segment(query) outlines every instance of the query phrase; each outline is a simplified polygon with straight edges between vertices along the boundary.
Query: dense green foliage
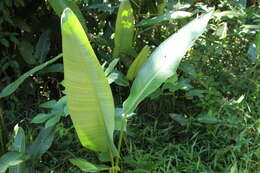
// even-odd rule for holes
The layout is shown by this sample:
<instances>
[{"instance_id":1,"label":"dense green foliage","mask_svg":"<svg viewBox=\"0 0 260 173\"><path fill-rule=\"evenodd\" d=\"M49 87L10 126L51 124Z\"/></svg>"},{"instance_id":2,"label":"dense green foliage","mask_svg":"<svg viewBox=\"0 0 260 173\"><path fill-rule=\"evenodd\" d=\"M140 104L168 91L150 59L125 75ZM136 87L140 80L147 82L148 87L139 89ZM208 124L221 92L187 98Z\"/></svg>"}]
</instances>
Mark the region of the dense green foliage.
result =
<instances>
[{"instance_id":1,"label":"dense green foliage","mask_svg":"<svg viewBox=\"0 0 260 173\"><path fill-rule=\"evenodd\" d=\"M259 62L260 50L260 20L259 1L253 0L217 0L203 1L187 0L183 1L165 0L130 0L136 29L131 28L128 34L122 31L117 21L119 5L119 0L81 0L69 1L53 10L51 3L64 1L26 0L1 0L0 5L0 87L1 91L0 96L0 173L11 167L8 172L81 172L75 165L86 171L108 170L109 160L107 153L101 153L97 156L95 152L83 148L78 138L68 112L63 79L63 61L59 59L62 48L60 25L60 14L65 5L69 7L77 14L84 29L88 31L87 35L96 54L104 69L113 93L117 115L122 111L123 103L128 97L132 83L126 76L130 65L145 46L149 46L152 51L157 47L167 38L201 13L208 11L208 7L215 7L215 12L206 32L195 43L182 60L176 74L172 76L139 105L135 111L136 115L129 118L121 150L121 159L119 165L122 172L189 173L258 173L260 169L260 92L259 88L260 76ZM120 130L120 116L116 116L115 129ZM120 30L121 34L131 35L122 39L115 34L116 30ZM115 38L118 44L117 53L113 53ZM8 85L19 78L22 84ZM114 137L117 142L120 132L116 131ZM121 46L125 41L126 47ZM129 21L134 20L131 16Z\"/></svg>"}]
</instances>

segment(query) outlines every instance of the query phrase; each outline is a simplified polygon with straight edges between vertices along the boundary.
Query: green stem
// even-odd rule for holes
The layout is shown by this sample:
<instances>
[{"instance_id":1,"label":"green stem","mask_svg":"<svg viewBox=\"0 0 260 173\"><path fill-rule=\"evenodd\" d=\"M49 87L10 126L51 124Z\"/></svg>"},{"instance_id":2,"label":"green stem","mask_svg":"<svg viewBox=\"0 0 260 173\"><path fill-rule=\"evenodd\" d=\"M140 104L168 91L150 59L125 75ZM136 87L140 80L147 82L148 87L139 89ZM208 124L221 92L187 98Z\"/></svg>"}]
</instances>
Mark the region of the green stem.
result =
<instances>
[{"instance_id":1,"label":"green stem","mask_svg":"<svg viewBox=\"0 0 260 173\"><path fill-rule=\"evenodd\" d=\"M113 155L111 149L109 152L110 156L112 169L109 170L109 172L114 173L115 172L114 169L115 163L114 165L114 160Z\"/></svg>"},{"instance_id":2,"label":"green stem","mask_svg":"<svg viewBox=\"0 0 260 173\"><path fill-rule=\"evenodd\" d=\"M122 120L121 124L120 133L118 144L118 151L120 155L120 153L122 144L123 134L124 136L124 131L126 127L127 123L127 120L126 115ZM116 167L119 167L119 158L121 157L117 157L116 160ZM116 169L116 173L118 172Z\"/></svg>"}]
</instances>

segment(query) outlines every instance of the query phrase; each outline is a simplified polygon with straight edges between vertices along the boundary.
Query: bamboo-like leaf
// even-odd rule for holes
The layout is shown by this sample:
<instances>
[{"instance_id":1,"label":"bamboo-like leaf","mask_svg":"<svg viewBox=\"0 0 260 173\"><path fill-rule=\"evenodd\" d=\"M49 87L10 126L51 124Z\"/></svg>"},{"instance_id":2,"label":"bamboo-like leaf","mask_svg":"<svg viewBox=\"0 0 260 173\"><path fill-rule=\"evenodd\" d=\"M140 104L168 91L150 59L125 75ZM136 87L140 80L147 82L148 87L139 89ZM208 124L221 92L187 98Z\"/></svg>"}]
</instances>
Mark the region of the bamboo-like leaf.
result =
<instances>
[{"instance_id":1,"label":"bamboo-like leaf","mask_svg":"<svg viewBox=\"0 0 260 173\"><path fill-rule=\"evenodd\" d=\"M127 73L127 79L129 80L133 80L135 77L137 73L143 65L147 59L149 55L150 51L150 50L149 46L145 46L138 55L135 59L133 63L130 66Z\"/></svg>"},{"instance_id":2,"label":"bamboo-like leaf","mask_svg":"<svg viewBox=\"0 0 260 173\"><path fill-rule=\"evenodd\" d=\"M147 61L138 73L136 78L131 88L130 94L126 101L124 102L123 106L125 115L131 113L144 98L148 96L159 87L163 82L176 73L176 70L182 58L186 54L187 50L191 48L194 42L204 31L212 15L213 11L203 15L192 21L181 29L176 33L171 36L166 40L157 48L155 50L148 59Z\"/></svg>"},{"instance_id":3,"label":"bamboo-like leaf","mask_svg":"<svg viewBox=\"0 0 260 173\"><path fill-rule=\"evenodd\" d=\"M116 22L115 33L115 47L113 53L113 57L117 59L120 54L120 53L129 54L131 54L133 48L132 48L134 33L135 29L134 25L135 21L133 14L133 10L131 6L131 4L129 0L125 0L121 2L118 13Z\"/></svg>"},{"instance_id":4,"label":"bamboo-like leaf","mask_svg":"<svg viewBox=\"0 0 260 173\"><path fill-rule=\"evenodd\" d=\"M69 9L65 9L62 16L62 41L64 60L64 72L66 84L65 83L69 111L74 125L82 145L92 150L104 152L112 151L116 155L116 150L113 143L114 119L115 114L112 93L102 68L98 61L98 60L80 23L74 13Z\"/></svg>"},{"instance_id":5,"label":"bamboo-like leaf","mask_svg":"<svg viewBox=\"0 0 260 173\"><path fill-rule=\"evenodd\" d=\"M26 151L26 139L25 134L23 129L17 125L16 125L14 129L15 134L12 148L14 148L12 149L18 152L25 153ZM10 173L25 173L26 171L25 163L20 163L20 164L10 167L9 172Z\"/></svg>"},{"instance_id":6,"label":"bamboo-like leaf","mask_svg":"<svg viewBox=\"0 0 260 173\"><path fill-rule=\"evenodd\" d=\"M62 54L59 54L59 55L44 63L38 66L37 66L25 73L21 76L15 81L10 84L6 87L0 92L0 98L8 96L12 94L20 85L23 81L31 75L37 72L50 64L51 64L57 60L62 57Z\"/></svg>"}]
</instances>

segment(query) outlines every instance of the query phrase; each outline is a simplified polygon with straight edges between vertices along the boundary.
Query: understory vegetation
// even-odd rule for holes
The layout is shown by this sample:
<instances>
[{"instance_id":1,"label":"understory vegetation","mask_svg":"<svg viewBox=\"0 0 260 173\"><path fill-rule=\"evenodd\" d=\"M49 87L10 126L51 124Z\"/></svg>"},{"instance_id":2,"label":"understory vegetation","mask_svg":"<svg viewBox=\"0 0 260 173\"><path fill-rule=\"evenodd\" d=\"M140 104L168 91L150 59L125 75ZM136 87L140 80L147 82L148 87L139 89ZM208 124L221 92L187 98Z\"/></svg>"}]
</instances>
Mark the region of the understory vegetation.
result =
<instances>
[{"instance_id":1,"label":"understory vegetation","mask_svg":"<svg viewBox=\"0 0 260 173\"><path fill-rule=\"evenodd\" d=\"M36 173L40 172L69 173L87 172L132 173L260 173L260 66L259 62L260 50L260 2L256 0L120 0L3 0L0 3L0 156L0 173Z\"/></svg>"}]
</instances>

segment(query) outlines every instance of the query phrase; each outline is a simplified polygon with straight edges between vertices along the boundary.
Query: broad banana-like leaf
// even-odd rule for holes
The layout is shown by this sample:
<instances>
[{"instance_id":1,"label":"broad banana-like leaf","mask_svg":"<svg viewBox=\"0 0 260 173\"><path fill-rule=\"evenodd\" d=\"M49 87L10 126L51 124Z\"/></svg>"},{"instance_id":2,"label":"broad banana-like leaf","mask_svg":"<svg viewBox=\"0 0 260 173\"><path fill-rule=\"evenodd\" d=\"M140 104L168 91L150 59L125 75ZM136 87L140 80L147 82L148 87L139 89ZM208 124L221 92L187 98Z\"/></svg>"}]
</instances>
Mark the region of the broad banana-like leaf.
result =
<instances>
[{"instance_id":1,"label":"broad banana-like leaf","mask_svg":"<svg viewBox=\"0 0 260 173\"><path fill-rule=\"evenodd\" d=\"M68 108L77 133L83 146L94 151L107 152L112 151L114 155L116 152L113 142L114 120L115 113L112 93L102 68L100 64L80 23L76 16L71 10L67 8L64 11L61 18L62 34L62 43L63 51L65 83L68 102Z\"/></svg>"},{"instance_id":2,"label":"broad banana-like leaf","mask_svg":"<svg viewBox=\"0 0 260 173\"><path fill-rule=\"evenodd\" d=\"M166 40L158 47L155 50L148 59L144 65L138 73L136 78L133 83L129 96L123 105L124 113L127 114L131 113L144 98L148 96L159 87L163 82L176 73L176 70L182 58L186 54L187 50L191 48L195 40L205 31L207 24L211 17L214 11L212 11L199 17L190 22L176 33L171 36Z\"/></svg>"},{"instance_id":3,"label":"broad banana-like leaf","mask_svg":"<svg viewBox=\"0 0 260 173\"><path fill-rule=\"evenodd\" d=\"M75 2L76 1L70 0L48 0L48 1L58 16L62 16L61 15L64 10L64 9L69 8L76 14L81 24L86 32L88 31L85 23L84 17L80 10L80 9Z\"/></svg>"},{"instance_id":4,"label":"broad banana-like leaf","mask_svg":"<svg viewBox=\"0 0 260 173\"><path fill-rule=\"evenodd\" d=\"M147 59L149 55L150 51L150 50L149 46L145 46L138 55L135 59L133 63L131 64L127 73L127 79L129 80L133 80L135 77L137 73L143 65Z\"/></svg>"},{"instance_id":5,"label":"broad banana-like leaf","mask_svg":"<svg viewBox=\"0 0 260 173\"><path fill-rule=\"evenodd\" d=\"M134 34L135 29L134 25L135 21L133 14L133 10L132 8L129 0L125 0L121 2L118 13L116 22L115 33L115 45L113 53L113 57L117 59L120 54L121 53L128 54L132 54L131 53L133 49L132 47Z\"/></svg>"}]
</instances>

